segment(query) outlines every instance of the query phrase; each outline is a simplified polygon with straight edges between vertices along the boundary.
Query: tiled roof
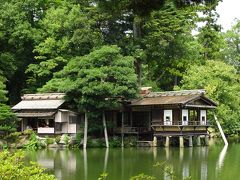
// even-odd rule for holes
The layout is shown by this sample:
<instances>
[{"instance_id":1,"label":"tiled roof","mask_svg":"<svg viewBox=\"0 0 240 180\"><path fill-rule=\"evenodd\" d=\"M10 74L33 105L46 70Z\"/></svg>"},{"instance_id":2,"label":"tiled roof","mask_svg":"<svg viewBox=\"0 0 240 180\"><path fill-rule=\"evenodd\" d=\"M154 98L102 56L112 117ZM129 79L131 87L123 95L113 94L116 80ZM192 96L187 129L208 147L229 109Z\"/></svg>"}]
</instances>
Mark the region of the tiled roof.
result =
<instances>
[{"instance_id":1,"label":"tiled roof","mask_svg":"<svg viewBox=\"0 0 240 180\"><path fill-rule=\"evenodd\" d=\"M189 102L198 98L203 98L207 100L208 102L214 106L217 105L209 99L204 96L205 91L203 90L184 90L182 91L176 91L158 92L151 92L143 97L143 98L136 100L135 100L131 102L131 106L135 106L154 105L170 105L185 104Z\"/></svg>"}]
</instances>

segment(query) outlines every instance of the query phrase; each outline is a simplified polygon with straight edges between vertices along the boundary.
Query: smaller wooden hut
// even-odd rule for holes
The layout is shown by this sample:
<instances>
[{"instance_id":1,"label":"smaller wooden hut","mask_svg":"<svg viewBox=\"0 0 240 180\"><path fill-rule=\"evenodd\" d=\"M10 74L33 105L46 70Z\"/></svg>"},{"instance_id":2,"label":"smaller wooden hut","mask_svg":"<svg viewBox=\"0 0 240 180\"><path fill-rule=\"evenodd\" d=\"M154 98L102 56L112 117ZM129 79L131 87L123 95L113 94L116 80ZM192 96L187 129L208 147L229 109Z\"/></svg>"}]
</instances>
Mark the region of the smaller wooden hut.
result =
<instances>
[{"instance_id":1,"label":"smaller wooden hut","mask_svg":"<svg viewBox=\"0 0 240 180\"><path fill-rule=\"evenodd\" d=\"M15 105L12 109L21 120L21 131L28 129L33 129L39 135L44 135L65 134L76 134L80 130L80 126L81 116L74 112L69 109L65 102L64 98L65 94L63 93L44 93L42 94L26 94L22 97L22 101Z\"/></svg>"}]
</instances>

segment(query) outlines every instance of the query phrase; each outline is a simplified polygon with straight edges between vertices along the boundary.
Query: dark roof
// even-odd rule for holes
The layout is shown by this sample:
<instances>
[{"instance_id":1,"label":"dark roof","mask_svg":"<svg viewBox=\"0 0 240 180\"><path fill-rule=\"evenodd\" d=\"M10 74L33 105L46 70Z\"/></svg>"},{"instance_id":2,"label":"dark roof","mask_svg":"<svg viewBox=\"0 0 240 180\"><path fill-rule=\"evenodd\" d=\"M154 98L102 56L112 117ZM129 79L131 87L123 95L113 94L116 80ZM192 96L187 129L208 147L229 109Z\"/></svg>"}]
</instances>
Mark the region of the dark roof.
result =
<instances>
[{"instance_id":1,"label":"dark roof","mask_svg":"<svg viewBox=\"0 0 240 180\"><path fill-rule=\"evenodd\" d=\"M131 106L138 106L157 105L185 105L190 102L200 99L204 101L208 106L212 106L214 107L218 105L208 98L204 96L205 91L203 90L184 90L182 91L178 91L158 92L152 92L146 95L142 98L131 102Z\"/></svg>"},{"instance_id":2,"label":"dark roof","mask_svg":"<svg viewBox=\"0 0 240 180\"><path fill-rule=\"evenodd\" d=\"M53 117L53 115L58 111L28 111L22 110L17 112L16 113L17 117L21 118L26 117Z\"/></svg>"}]
</instances>

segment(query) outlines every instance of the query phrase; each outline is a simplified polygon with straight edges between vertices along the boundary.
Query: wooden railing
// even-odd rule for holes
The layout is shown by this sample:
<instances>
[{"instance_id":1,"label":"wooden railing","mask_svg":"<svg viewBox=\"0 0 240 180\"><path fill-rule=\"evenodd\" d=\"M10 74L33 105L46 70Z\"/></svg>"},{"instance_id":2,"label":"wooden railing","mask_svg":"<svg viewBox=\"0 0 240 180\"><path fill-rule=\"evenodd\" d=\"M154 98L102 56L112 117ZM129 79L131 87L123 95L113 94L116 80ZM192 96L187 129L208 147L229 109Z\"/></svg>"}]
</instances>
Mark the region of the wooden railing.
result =
<instances>
[{"instance_id":1,"label":"wooden railing","mask_svg":"<svg viewBox=\"0 0 240 180\"><path fill-rule=\"evenodd\" d=\"M148 132L149 130L149 128L147 127L123 127L123 133L137 133ZM116 128L114 131L117 133L121 133L122 132L122 128L120 127Z\"/></svg>"},{"instance_id":2,"label":"wooden railing","mask_svg":"<svg viewBox=\"0 0 240 180\"><path fill-rule=\"evenodd\" d=\"M152 121L152 126L172 126L170 125L175 126L208 126L209 124L208 122L202 121Z\"/></svg>"}]
</instances>

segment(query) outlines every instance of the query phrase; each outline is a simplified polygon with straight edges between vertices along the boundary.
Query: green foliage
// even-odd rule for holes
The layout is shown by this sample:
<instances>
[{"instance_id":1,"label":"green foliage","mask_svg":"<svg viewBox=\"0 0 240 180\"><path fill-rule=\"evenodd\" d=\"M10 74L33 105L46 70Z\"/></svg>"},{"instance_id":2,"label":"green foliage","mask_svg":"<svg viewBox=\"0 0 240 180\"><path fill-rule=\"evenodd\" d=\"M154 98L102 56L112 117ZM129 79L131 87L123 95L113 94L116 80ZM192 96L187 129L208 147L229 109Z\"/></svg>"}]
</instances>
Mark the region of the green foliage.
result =
<instances>
[{"instance_id":1,"label":"green foliage","mask_svg":"<svg viewBox=\"0 0 240 180\"><path fill-rule=\"evenodd\" d=\"M54 143L54 139L47 136L44 138L46 138L45 141L47 146L49 146L49 145Z\"/></svg>"},{"instance_id":2,"label":"green foliage","mask_svg":"<svg viewBox=\"0 0 240 180\"><path fill-rule=\"evenodd\" d=\"M108 173L104 173L100 174L100 176L98 178L98 180L106 180L108 175Z\"/></svg>"},{"instance_id":3,"label":"green foliage","mask_svg":"<svg viewBox=\"0 0 240 180\"><path fill-rule=\"evenodd\" d=\"M130 180L155 180L156 178L152 176L144 174L145 173L140 173L142 174L139 174L130 178Z\"/></svg>"},{"instance_id":4,"label":"green foliage","mask_svg":"<svg viewBox=\"0 0 240 180\"><path fill-rule=\"evenodd\" d=\"M88 147L99 147L97 148L105 147L105 143L104 139L101 138L95 139L92 137L88 137L87 144Z\"/></svg>"},{"instance_id":5,"label":"green foliage","mask_svg":"<svg viewBox=\"0 0 240 180\"><path fill-rule=\"evenodd\" d=\"M64 134L63 137L63 141L65 145L69 146L71 140L70 136L69 136L66 134Z\"/></svg>"},{"instance_id":6,"label":"green foliage","mask_svg":"<svg viewBox=\"0 0 240 180\"><path fill-rule=\"evenodd\" d=\"M110 138L109 139L109 146L112 147L121 147L121 138L117 136L114 137Z\"/></svg>"},{"instance_id":7,"label":"green foliage","mask_svg":"<svg viewBox=\"0 0 240 180\"><path fill-rule=\"evenodd\" d=\"M136 147L137 145L137 137L135 136L130 136L128 137L124 137L124 147Z\"/></svg>"},{"instance_id":8,"label":"green foliage","mask_svg":"<svg viewBox=\"0 0 240 180\"><path fill-rule=\"evenodd\" d=\"M18 120L15 114L11 111L10 107L0 102L0 131L3 131L7 133L8 132L12 132L16 131L16 125Z\"/></svg>"},{"instance_id":9,"label":"green foliage","mask_svg":"<svg viewBox=\"0 0 240 180\"><path fill-rule=\"evenodd\" d=\"M24 163L24 154L22 151L18 151L14 153L11 153L7 151L4 151L0 152L0 159L1 163L0 174L0 179L5 180L13 180L17 179L22 180L22 179L29 180L55 180L55 176L51 175L45 173L43 168L39 167L36 163L31 162L29 166L26 166Z\"/></svg>"},{"instance_id":10,"label":"green foliage","mask_svg":"<svg viewBox=\"0 0 240 180\"><path fill-rule=\"evenodd\" d=\"M224 38L226 43L226 47L223 50L225 61L230 64L234 66L238 71L239 74L240 70L240 20L236 20L234 24L231 29L224 33Z\"/></svg>"},{"instance_id":11,"label":"green foliage","mask_svg":"<svg viewBox=\"0 0 240 180\"><path fill-rule=\"evenodd\" d=\"M3 138L5 139L9 142L15 142L20 139L18 138L23 134L20 132L15 132L11 133Z\"/></svg>"},{"instance_id":12,"label":"green foliage","mask_svg":"<svg viewBox=\"0 0 240 180\"><path fill-rule=\"evenodd\" d=\"M30 136L35 133L33 129L25 129L27 130L23 131L23 135L27 135Z\"/></svg>"},{"instance_id":13,"label":"green foliage","mask_svg":"<svg viewBox=\"0 0 240 180\"><path fill-rule=\"evenodd\" d=\"M187 71L183 78L182 83L181 89L205 89L209 97L220 105L217 108L217 115L220 120L226 134L236 134L240 133L240 101L239 96L240 98L240 87L239 85L240 79L239 75L234 67L226 64L220 61L206 61L206 64L202 65L195 65L190 67Z\"/></svg>"},{"instance_id":14,"label":"green foliage","mask_svg":"<svg viewBox=\"0 0 240 180\"><path fill-rule=\"evenodd\" d=\"M147 66L144 78L151 80L157 84L161 89L166 90L172 89L174 85L178 84L186 68L192 63L198 63L200 58L199 47L200 46L197 42L192 36L191 32L194 27L194 19L197 15L193 8L187 8L189 7L178 9L173 1L167 1L162 8L151 12L150 16L144 24L143 29L145 36L143 40L145 48L145 53L147 57Z\"/></svg>"},{"instance_id":15,"label":"green foliage","mask_svg":"<svg viewBox=\"0 0 240 180\"><path fill-rule=\"evenodd\" d=\"M83 137L83 133L77 133L76 136L76 140L75 140L77 148L78 146L79 148L82 142Z\"/></svg>"},{"instance_id":16,"label":"green foliage","mask_svg":"<svg viewBox=\"0 0 240 180\"><path fill-rule=\"evenodd\" d=\"M32 133L30 137L29 141L24 147L28 150L35 150L43 148L42 147L40 141L38 139L36 134L34 133Z\"/></svg>"},{"instance_id":17,"label":"green foliage","mask_svg":"<svg viewBox=\"0 0 240 180\"><path fill-rule=\"evenodd\" d=\"M46 81L51 79L54 72L61 70L68 62L72 57L79 56L87 54L94 48L98 46L102 43L102 36L98 27L97 29L97 12L94 6L90 7L85 7L76 3L72 3L71 1L63 1L56 6L52 6L45 11L45 16L39 21L39 25L41 28L39 31L42 36L38 39L38 43L32 51L38 55L34 57L36 62L29 65L27 71L31 76L28 80L29 85L33 88L33 86L40 87L46 83Z\"/></svg>"},{"instance_id":18,"label":"green foliage","mask_svg":"<svg viewBox=\"0 0 240 180\"><path fill-rule=\"evenodd\" d=\"M137 89L136 80L136 76L134 72L133 63L133 57L123 56L120 53L120 49L116 46L104 46L100 49L94 51L88 55L76 58L70 61L66 67L61 71L55 75L55 77L44 86L40 91L59 91L67 93L67 99L71 102L80 110L88 110L86 111L107 109L119 106L121 101L130 99L136 97Z\"/></svg>"},{"instance_id":19,"label":"green foliage","mask_svg":"<svg viewBox=\"0 0 240 180\"><path fill-rule=\"evenodd\" d=\"M61 136L59 135L55 137L55 141L58 145L61 140Z\"/></svg>"}]
</instances>

